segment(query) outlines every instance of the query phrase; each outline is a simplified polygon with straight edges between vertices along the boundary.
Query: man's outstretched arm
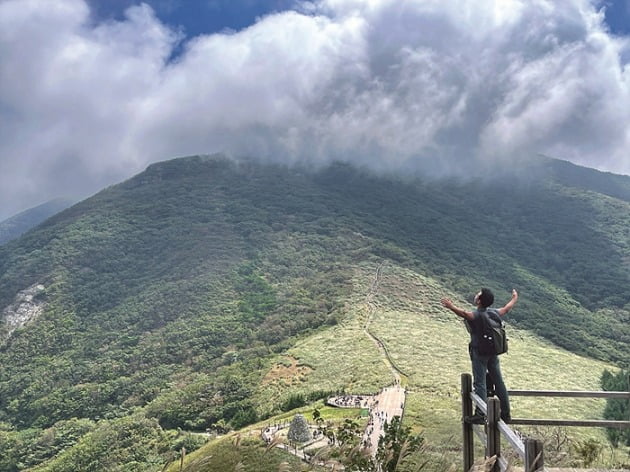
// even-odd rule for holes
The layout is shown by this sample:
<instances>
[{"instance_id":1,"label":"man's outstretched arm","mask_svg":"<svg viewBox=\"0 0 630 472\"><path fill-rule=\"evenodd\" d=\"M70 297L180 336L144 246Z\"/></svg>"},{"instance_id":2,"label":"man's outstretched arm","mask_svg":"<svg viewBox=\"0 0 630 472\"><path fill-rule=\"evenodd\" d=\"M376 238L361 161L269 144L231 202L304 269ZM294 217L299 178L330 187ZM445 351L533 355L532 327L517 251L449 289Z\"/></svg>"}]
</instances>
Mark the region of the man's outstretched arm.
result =
<instances>
[{"instance_id":1,"label":"man's outstretched arm","mask_svg":"<svg viewBox=\"0 0 630 472\"><path fill-rule=\"evenodd\" d=\"M515 288L512 291L512 296L510 301L503 307L497 310L501 317L502 316L503 316L509 312L514 306L518 299L518 293Z\"/></svg>"},{"instance_id":2,"label":"man's outstretched arm","mask_svg":"<svg viewBox=\"0 0 630 472\"><path fill-rule=\"evenodd\" d=\"M453 312L457 315L465 319L472 321L475 318L472 312L461 309L455 306L452 301L448 298L441 298L441 304Z\"/></svg>"}]
</instances>

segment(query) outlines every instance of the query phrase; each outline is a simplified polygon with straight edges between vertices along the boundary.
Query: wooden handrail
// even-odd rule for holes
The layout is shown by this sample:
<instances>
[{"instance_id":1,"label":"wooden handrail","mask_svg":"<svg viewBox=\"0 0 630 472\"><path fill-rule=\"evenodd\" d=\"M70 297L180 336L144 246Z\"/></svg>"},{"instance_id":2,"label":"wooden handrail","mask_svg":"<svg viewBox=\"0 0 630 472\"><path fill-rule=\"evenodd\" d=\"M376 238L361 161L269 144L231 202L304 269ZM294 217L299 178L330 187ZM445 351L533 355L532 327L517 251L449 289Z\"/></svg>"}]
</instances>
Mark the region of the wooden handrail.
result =
<instances>
[{"instance_id":1,"label":"wooden handrail","mask_svg":"<svg viewBox=\"0 0 630 472\"><path fill-rule=\"evenodd\" d=\"M551 419L529 419L513 418L509 424L526 425L564 426L589 427L602 427L620 429L630 428L630 421L586 420L573 420Z\"/></svg>"},{"instance_id":2,"label":"wooden handrail","mask_svg":"<svg viewBox=\"0 0 630 472\"><path fill-rule=\"evenodd\" d=\"M537 390L508 390L508 394L512 396L530 396L553 397L589 398L600 398L623 399L630 399L630 391L626 392L618 391L559 391Z\"/></svg>"},{"instance_id":3,"label":"wooden handrail","mask_svg":"<svg viewBox=\"0 0 630 472\"><path fill-rule=\"evenodd\" d=\"M472 414L473 406L477 407L487 418L488 435L479 430L474 430L486 445L486 450L497 455L498 459L492 471L505 471L507 462L500 456L500 432L524 461L527 469L544 470L542 442L538 440L530 439L523 440L504 422L498 418L499 400L494 397L488 398L488 404L472 391L472 376L468 374L462 374L462 413L464 418ZM600 391L560 391L538 390L509 390L508 394L514 396L530 396L576 398L630 399L630 392ZM534 419L513 418L509 424L530 425L574 426L616 428L623 429L630 428L630 421L590 420ZM463 421L463 433L464 445L463 450L464 470L468 471L472 466L474 459L472 440L473 426ZM488 411L491 403L492 411Z\"/></svg>"},{"instance_id":4,"label":"wooden handrail","mask_svg":"<svg viewBox=\"0 0 630 472\"><path fill-rule=\"evenodd\" d=\"M530 397L534 396L545 397L572 398L596 398L619 399L630 399L630 391L626 392L618 391L561 391L539 390L509 390L508 394L512 396L525 396ZM630 428L630 421L596 420L574 420L552 419L535 419L513 418L510 424L528 425L563 426L594 427L603 427L621 429Z\"/></svg>"},{"instance_id":5,"label":"wooden handrail","mask_svg":"<svg viewBox=\"0 0 630 472\"><path fill-rule=\"evenodd\" d=\"M498 425L499 429L507 439L511 446L519 452L519 454L524 455L525 447L523 442L519 436L502 420L498 420ZM471 398L474 404L478 406L481 411L487 416L487 408L486 403L482 401L480 397L473 392L471 394Z\"/></svg>"},{"instance_id":6,"label":"wooden handrail","mask_svg":"<svg viewBox=\"0 0 630 472\"><path fill-rule=\"evenodd\" d=\"M521 458L525 459L527 456L527 449L525 444L522 440L504 421L499 419L497 414L492 416L496 416L496 424L498 432L502 433L507 440ZM470 398L473 404L485 415L490 419L488 412L488 406L478 395L473 392L470 392ZM500 471L505 471L507 468L507 463L503 457L501 457L499 449L498 453L497 462ZM488 437L480 431L474 431L479 435L481 440L485 443L489 442ZM498 401L495 401L497 409L498 407Z\"/></svg>"}]
</instances>

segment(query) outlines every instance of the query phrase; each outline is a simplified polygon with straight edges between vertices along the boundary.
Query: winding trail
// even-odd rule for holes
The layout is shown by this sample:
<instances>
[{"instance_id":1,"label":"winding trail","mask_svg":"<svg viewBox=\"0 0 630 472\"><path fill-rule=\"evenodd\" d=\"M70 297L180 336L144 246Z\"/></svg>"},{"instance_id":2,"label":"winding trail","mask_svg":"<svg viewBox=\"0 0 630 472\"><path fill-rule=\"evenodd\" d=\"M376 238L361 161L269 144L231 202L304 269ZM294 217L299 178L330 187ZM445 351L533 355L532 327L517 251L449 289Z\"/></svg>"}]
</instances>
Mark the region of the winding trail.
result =
<instances>
[{"instance_id":1,"label":"winding trail","mask_svg":"<svg viewBox=\"0 0 630 472\"><path fill-rule=\"evenodd\" d=\"M377 267L374 278L367 293L365 303L367 310L367 319L364 325L363 329L366 335L371 338L376 345L380 352L384 361L388 366L392 373L395 385L399 385L401 382L401 377L399 369L395 366L390 357L383 342L370 332L369 327L372 324L376 307L373 300L378 290L380 280L382 275L382 271L385 264L384 262Z\"/></svg>"},{"instance_id":2,"label":"winding trail","mask_svg":"<svg viewBox=\"0 0 630 472\"><path fill-rule=\"evenodd\" d=\"M378 291L385 263L383 261L377 268L365 299L367 317L363 329L364 333L372 339L381 354L383 360L388 366L393 378L393 384L384 388L378 393L374 395L346 395L328 398L327 403L331 406L353 408L367 408L369 412L369 420L362 437L361 446L370 453L373 457L377 454L379 439L384 435L385 425L390 422L396 416L403 418L406 395L406 391L402 383L405 376L393 362L383 342L370 331L369 327L373 323L376 310L374 299ZM280 428L270 426L262 434L262 438L271 445L273 440ZM305 460L309 458L303 450L294 449L284 446L285 450ZM284 447L280 444L275 447Z\"/></svg>"},{"instance_id":3,"label":"winding trail","mask_svg":"<svg viewBox=\"0 0 630 472\"><path fill-rule=\"evenodd\" d=\"M385 263L383 262L377 267L374 278L367 293L365 302L367 309L367 319L363 328L364 332L373 340L380 352L384 361L388 365L394 380L394 385L385 388L379 393L373 397L369 405L369 414L370 418L362 439L362 444L374 457L377 451L379 439L384 433L385 424L390 422L394 416L398 416L402 419L407 391L401 385L401 372L394 364L383 342L370 332L369 328L373 321L376 306L374 302L378 289Z\"/></svg>"}]
</instances>

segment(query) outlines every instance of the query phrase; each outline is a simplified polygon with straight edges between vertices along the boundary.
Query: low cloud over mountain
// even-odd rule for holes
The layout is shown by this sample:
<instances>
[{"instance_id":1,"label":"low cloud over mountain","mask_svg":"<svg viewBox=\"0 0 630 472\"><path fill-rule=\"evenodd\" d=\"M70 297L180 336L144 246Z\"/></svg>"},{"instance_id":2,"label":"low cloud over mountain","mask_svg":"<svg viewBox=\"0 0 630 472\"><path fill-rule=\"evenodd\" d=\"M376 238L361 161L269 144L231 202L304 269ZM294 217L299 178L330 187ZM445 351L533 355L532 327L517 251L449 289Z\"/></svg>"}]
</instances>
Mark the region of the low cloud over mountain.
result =
<instances>
[{"instance_id":1,"label":"low cloud over mountain","mask_svg":"<svg viewBox=\"0 0 630 472\"><path fill-rule=\"evenodd\" d=\"M630 65L630 38L608 33L603 13L586 0L461 2L380 0L325 0L297 3L294 10L268 15L243 31L184 38L178 30L161 22L148 5L130 7L122 21L96 21L84 0L6 0L0 3L0 182L1 218L60 194L86 195L136 172L151 162L176 156L220 151L264 159L317 162L341 158L382 168L420 166L441 174L464 168L474 159L501 160L521 158L541 153L612 172L630 174Z\"/></svg>"}]
</instances>

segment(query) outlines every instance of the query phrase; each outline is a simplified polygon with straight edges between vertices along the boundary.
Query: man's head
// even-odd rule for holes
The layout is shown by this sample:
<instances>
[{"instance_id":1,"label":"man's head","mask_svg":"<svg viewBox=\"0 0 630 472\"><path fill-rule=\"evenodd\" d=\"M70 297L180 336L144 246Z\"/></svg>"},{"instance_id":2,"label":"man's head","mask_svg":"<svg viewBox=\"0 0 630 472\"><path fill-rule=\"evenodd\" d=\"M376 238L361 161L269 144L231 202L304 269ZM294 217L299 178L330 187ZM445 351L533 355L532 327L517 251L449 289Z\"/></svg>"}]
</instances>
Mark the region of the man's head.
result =
<instances>
[{"instance_id":1,"label":"man's head","mask_svg":"<svg viewBox=\"0 0 630 472\"><path fill-rule=\"evenodd\" d=\"M482 288L475 296L474 300L475 304L482 307L482 308L486 308L492 305L494 301L494 296L491 290L486 288Z\"/></svg>"}]
</instances>

